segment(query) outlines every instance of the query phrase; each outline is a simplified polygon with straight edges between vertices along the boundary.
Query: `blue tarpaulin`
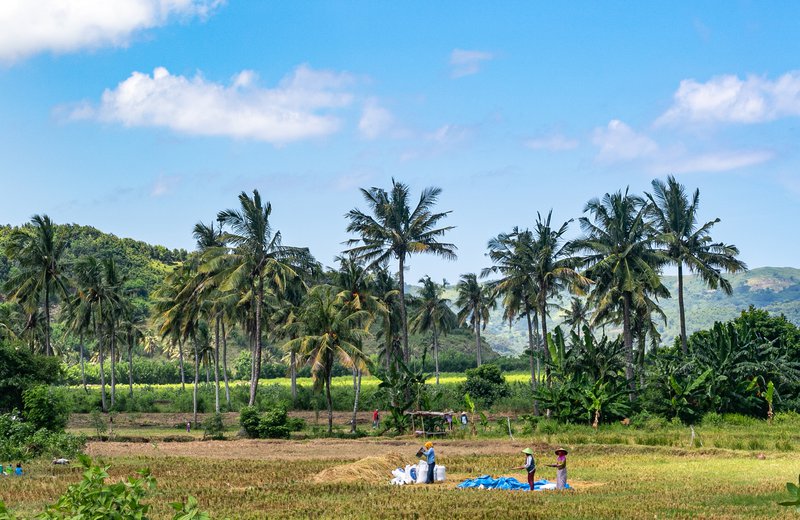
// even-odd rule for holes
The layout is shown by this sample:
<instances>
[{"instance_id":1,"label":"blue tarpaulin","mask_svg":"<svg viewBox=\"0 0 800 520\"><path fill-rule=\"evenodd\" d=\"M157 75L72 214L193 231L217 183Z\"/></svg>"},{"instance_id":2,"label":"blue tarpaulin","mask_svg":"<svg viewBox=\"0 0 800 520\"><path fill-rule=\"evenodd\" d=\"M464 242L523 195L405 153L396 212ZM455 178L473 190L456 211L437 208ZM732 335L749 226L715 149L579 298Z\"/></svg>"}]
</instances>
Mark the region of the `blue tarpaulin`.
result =
<instances>
[{"instance_id":1,"label":"blue tarpaulin","mask_svg":"<svg viewBox=\"0 0 800 520\"><path fill-rule=\"evenodd\" d=\"M466 479L456 487L464 489L471 488L514 490L530 490L529 486L526 481L523 483L512 477L507 477L493 478L489 475L484 475L471 479ZM551 483L545 479L534 481L534 490L550 489L554 489L555 483ZM567 484L567 488L571 487Z\"/></svg>"}]
</instances>

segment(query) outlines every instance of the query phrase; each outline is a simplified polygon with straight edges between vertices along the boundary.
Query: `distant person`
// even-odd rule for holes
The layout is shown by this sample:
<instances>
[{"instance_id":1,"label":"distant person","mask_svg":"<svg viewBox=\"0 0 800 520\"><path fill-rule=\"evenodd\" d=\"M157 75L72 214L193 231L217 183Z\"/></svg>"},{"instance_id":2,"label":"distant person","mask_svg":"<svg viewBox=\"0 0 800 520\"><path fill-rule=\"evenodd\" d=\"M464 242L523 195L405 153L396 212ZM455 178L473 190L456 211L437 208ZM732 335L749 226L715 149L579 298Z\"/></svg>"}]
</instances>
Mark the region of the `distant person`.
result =
<instances>
[{"instance_id":1,"label":"distant person","mask_svg":"<svg viewBox=\"0 0 800 520\"><path fill-rule=\"evenodd\" d=\"M379 426L379 410L375 409L373 413L373 418L372 416L373 423L372 425L373 429L377 429Z\"/></svg>"},{"instance_id":2,"label":"distant person","mask_svg":"<svg viewBox=\"0 0 800 520\"><path fill-rule=\"evenodd\" d=\"M533 451L529 448L522 449L522 453L526 454L525 463L521 466L515 467L511 469L525 469L527 472L527 478L530 490L534 490L534 486L536 466Z\"/></svg>"},{"instance_id":3,"label":"distant person","mask_svg":"<svg viewBox=\"0 0 800 520\"><path fill-rule=\"evenodd\" d=\"M427 476L427 483L430 484L434 482L434 478L435 458L435 453L433 447L433 443L429 441L424 444L424 448L422 450L422 454L426 456L427 460L428 467Z\"/></svg>"},{"instance_id":4,"label":"distant person","mask_svg":"<svg viewBox=\"0 0 800 520\"><path fill-rule=\"evenodd\" d=\"M191 423L192 422L188 421L186 423L186 432L189 433L190 433L191 429Z\"/></svg>"},{"instance_id":5,"label":"distant person","mask_svg":"<svg viewBox=\"0 0 800 520\"><path fill-rule=\"evenodd\" d=\"M15 476L22 476L23 472L23 470L21 464L22 463L17 463L16 467L14 471Z\"/></svg>"},{"instance_id":6,"label":"distant person","mask_svg":"<svg viewBox=\"0 0 800 520\"><path fill-rule=\"evenodd\" d=\"M444 417L447 425L448 431L452 431L452 412L447 412Z\"/></svg>"},{"instance_id":7,"label":"distant person","mask_svg":"<svg viewBox=\"0 0 800 520\"><path fill-rule=\"evenodd\" d=\"M568 453L566 449L562 448L555 449L555 454L558 456L556 464L548 464L547 466L557 468L557 476L556 489L566 489L567 479L567 470L566 466L567 464L566 457Z\"/></svg>"},{"instance_id":8,"label":"distant person","mask_svg":"<svg viewBox=\"0 0 800 520\"><path fill-rule=\"evenodd\" d=\"M466 428L468 423L468 418L466 412L462 412L461 416L460 417L461 428L462 430Z\"/></svg>"}]
</instances>

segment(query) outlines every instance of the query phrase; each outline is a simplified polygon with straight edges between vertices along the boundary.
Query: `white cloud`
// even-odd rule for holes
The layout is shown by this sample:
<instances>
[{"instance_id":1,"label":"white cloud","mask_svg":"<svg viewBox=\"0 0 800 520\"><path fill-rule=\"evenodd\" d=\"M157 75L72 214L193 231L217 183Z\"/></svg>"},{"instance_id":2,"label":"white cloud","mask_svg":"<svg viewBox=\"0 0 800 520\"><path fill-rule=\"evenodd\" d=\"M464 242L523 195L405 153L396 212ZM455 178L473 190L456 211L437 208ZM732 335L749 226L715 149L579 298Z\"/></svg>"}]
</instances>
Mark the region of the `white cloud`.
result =
<instances>
[{"instance_id":1,"label":"white cloud","mask_svg":"<svg viewBox=\"0 0 800 520\"><path fill-rule=\"evenodd\" d=\"M302 64L280 81L276 88L266 89L257 87L255 74L251 71L243 71L234 78L230 86L207 81L199 74L192 78L171 74L163 67L156 68L152 75L136 72L112 89L106 89L98 106L80 105L71 111L70 117L74 119L90 118L108 122L117 122L130 127L164 127L180 133L192 135L219 136L260 140L277 144L330 134L338 130L340 123L329 111L350 105L353 95L343 90L354 81L348 74L314 70Z\"/></svg>"},{"instance_id":2,"label":"white cloud","mask_svg":"<svg viewBox=\"0 0 800 520\"><path fill-rule=\"evenodd\" d=\"M375 98L366 100L358 126L360 132L362 136L368 139L374 139L378 137L391 127L394 119L390 111L380 106Z\"/></svg>"},{"instance_id":3,"label":"white cloud","mask_svg":"<svg viewBox=\"0 0 800 520\"><path fill-rule=\"evenodd\" d=\"M615 119L610 121L607 127L595 129L592 142L600 148L597 158L599 161L608 163L634 160L653 156L658 150L658 146L655 141L646 136L636 132L623 122Z\"/></svg>"},{"instance_id":4,"label":"white cloud","mask_svg":"<svg viewBox=\"0 0 800 520\"><path fill-rule=\"evenodd\" d=\"M474 128L466 126L451 124L445 124L437 129L433 132L426 135L425 138L438 144L443 145L452 145L469 139L474 133Z\"/></svg>"},{"instance_id":5,"label":"white cloud","mask_svg":"<svg viewBox=\"0 0 800 520\"><path fill-rule=\"evenodd\" d=\"M528 148L536 150L561 151L570 150L576 148L579 144L577 140L571 139L559 134L549 136L530 139L523 144Z\"/></svg>"},{"instance_id":6,"label":"white cloud","mask_svg":"<svg viewBox=\"0 0 800 520\"><path fill-rule=\"evenodd\" d=\"M87 48L96 48L104 46L125 46L136 32L164 25L175 18L205 17L225 0L1 0L0 5L0 61L13 62L41 52L65 53Z\"/></svg>"},{"instance_id":7,"label":"white cloud","mask_svg":"<svg viewBox=\"0 0 800 520\"><path fill-rule=\"evenodd\" d=\"M154 182L150 191L150 196L155 198L164 196L174 191L174 190L180 182L180 177L176 176L170 176L160 175Z\"/></svg>"},{"instance_id":8,"label":"white cloud","mask_svg":"<svg viewBox=\"0 0 800 520\"><path fill-rule=\"evenodd\" d=\"M480 69L483 62L491 60L495 57L492 53L484 51L474 51L458 49L454 49L451 54L450 58L451 74L452 78L457 78L469 75L476 74Z\"/></svg>"},{"instance_id":9,"label":"white cloud","mask_svg":"<svg viewBox=\"0 0 800 520\"><path fill-rule=\"evenodd\" d=\"M758 76L749 76L743 80L733 75L716 76L703 84L692 79L683 80L673 97L675 102L665 113L656 120L656 126L683 123L756 123L774 120L783 117L800 116L800 71L790 71L774 81Z\"/></svg>"},{"instance_id":10,"label":"white cloud","mask_svg":"<svg viewBox=\"0 0 800 520\"><path fill-rule=\"evenodd\" d=\"M772 159L774 153L767 151L724 151L720 152L707 153L691 156L678 157L671 159L664 159L653 165L652 171L659 173L723 172L747 167L762 163Z\"/></svg>"}]
</instances>

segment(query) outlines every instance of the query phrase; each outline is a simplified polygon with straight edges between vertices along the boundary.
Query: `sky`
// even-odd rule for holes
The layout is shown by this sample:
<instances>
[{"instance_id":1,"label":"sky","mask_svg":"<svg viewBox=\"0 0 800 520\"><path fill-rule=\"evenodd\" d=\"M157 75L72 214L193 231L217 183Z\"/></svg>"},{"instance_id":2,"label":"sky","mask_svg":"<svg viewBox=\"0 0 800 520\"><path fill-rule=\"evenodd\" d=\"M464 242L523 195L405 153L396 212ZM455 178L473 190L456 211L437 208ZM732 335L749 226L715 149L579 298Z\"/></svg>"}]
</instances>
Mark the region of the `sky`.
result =
<instances>
[{"instance_id":1,"label":"sky","mask_svg":"<svg viewBox=\"0 0 800 520\"><path fill-rule=\"evenodd\" d=\"M419 255L410 258L409 282L425 275L454 282L462 274L487 267L486 242L515 226L532 228L537 214L552 211L554 224L573 219L568 236L579 235L578 221L588 200L628 187L634 194L649 190L651 181L672 174L690 189L700 189L701 220L722 219L713 229L713 239L737 245L748 266L799 266L800 167L800 2L520 2L433 2L196 0L5 0L0 3L0 223L22 224L35 214L48 214L56 223L76 223L170 248L195 249L191 231L196 221L211 222L220 210L238 207L238 194L256 189L272 204L272 223L288 246L306 246L323 264L331 266L347 240L345 212L365 206L359 188L388 187L392 178L408 184L415 195L430 185L443 189L436 208L451 212L443 223L456 227L445 238L458 246L457 262Z\"/></svg>"}]
</instances>

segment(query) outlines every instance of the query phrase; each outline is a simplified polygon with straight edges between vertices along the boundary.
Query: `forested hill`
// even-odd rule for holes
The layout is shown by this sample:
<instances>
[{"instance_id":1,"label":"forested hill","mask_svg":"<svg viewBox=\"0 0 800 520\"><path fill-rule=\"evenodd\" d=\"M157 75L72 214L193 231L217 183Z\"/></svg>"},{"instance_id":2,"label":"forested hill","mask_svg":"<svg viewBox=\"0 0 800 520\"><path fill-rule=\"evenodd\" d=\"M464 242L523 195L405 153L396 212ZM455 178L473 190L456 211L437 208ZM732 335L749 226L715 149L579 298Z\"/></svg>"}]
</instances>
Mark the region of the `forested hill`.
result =
<instances>
[{"instance_id":1,"label":"forested hill","mask_svg":"<svg viewBox=\"0 0 800 520\"><path fill-rule=\"evenodd\" d=\"M785 267L761 267L744 273L727 276L733 288L733 294L728 296L720 290L709 290L697 277L685 276L684 280L687 332L710 328L715 321L725 321L733 318L750 306L764 309L773 314L781 314L794 323L800 326L800 269ZM508 323L501 323L500 310L492 314L486 333L487 342L497 351L503 353L520 352L525 348L527 339L524 323L519 322L509 329ZM663 299L659 302L668 318L666 327L661 324L662 343L671 344L679 330L677 294L677 276L664 276L663 280L672 295L671 299ZM561 321L560 316L555 313L550 318L554 325Z\"/></svg>"},{"instance_id":2,"label":"forested hill","mask_svg":"<svg viewBox=\"0 0 800 520\"><path fill-rule=\"evenodd\" d=\"M122 275L127 278L126 287L134 291L139 298L146 298L161 281L172 263L185 259L188 251L172 249L127 238L120 238L112 234L105 233L93 227L73 224L56 225L58 232L65 236L66 244L63 261L67 272L72 263L83 256L92 256L98 259L113 257ZM9 274L10 264L4 252L7 239L15 227L7 225L0 227L0 288L4 284Z\"/></svg>"}]
</instances>

